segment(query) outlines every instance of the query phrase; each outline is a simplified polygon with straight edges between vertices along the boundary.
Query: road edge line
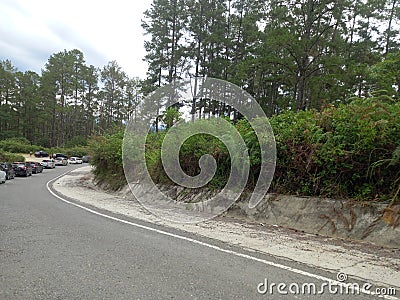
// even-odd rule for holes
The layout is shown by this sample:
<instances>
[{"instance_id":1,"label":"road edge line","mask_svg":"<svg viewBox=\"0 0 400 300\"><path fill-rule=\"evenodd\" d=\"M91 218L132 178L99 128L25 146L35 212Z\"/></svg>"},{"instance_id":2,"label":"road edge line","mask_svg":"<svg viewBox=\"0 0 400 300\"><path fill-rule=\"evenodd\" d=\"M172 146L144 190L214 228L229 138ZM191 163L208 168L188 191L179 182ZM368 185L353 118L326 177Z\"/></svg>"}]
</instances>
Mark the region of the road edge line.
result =
<instances>
[{"instance_id":1,"label":"road edge line","mask_svg":"<svg viewBox=\"0 0 400 300\"><path fill-rule=\"evenodd\" d=\"M221 252L250 260L281 269L329 283L331 285L335 286L340 286L347 289L352 288L356 291L356 295L361 293L367 295L376 296L380 298L392 300L400 300L400 298L387 295L379 295L363 288L357 288L351 283L346 283L335 280L319 275L304 271L281 264L272 262L270 261L246 254L227 249L191 238L143 225L108 215L76 203L70 201L56 194L51 187L53 183L62 177L67 175L72 172L80 168L77 168L64 173L51 180L46 183L47 190L56 198L63 202L81 209L98 216L138 228L185 241L189 242Z\"/></svg>"}]
</instances>

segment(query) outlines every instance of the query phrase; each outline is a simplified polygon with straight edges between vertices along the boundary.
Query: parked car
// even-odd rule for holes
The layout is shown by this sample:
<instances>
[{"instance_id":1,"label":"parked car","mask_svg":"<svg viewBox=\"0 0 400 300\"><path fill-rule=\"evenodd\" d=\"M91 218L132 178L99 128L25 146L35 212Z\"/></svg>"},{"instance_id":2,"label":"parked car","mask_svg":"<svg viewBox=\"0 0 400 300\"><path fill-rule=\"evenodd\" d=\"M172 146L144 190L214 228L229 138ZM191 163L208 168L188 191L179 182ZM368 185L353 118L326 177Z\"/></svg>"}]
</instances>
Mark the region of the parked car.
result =
<instances>
[{"instance_id":1,"label":"parked car","mask_svg":"<svg viewBox=\"0 0 400 300\"><path fill-rule=\"evenodd\" d=\"M41 164L42 164L42 166L46 169L54 169L55 167L55 161L52 159L45 159L47 160L43 160Z\"/></svg>"},{"instance_id":2,"label":"parked car","mask_svg":"<svg viewBox=\"0 0 400 300\"><path fill-rule=\"evenodd\" d=\"M58 157L53 161L55 161L55 165L58 166L67 166L68 164L68 160L66 158L62 157Z\"/></svg>"},{"instance_id":3,"label":"parked car","mask_svg":"<svg viewBox=\"0 0 400 300\"><path fill-rule=\"evenodd\" d=\"M20 176L26 176L24 177L32 176L32 168L30 164L31 163L23 162L15 162L14 161L13 166L15 173L15 175Z\"/></svg>"},{"instance_id":4,"label":"parked car","mask_svg":"<svg viewBox=\"0 0 400 300\"><path fill-rule=\"evenodd\" d=\"M13 167L11 163L0 163L0 170L4 171L6 174L6 180L14 179L15 177L15 172Z\"/></svg>"},{"instance_id":5,"label":"parked car","mask_svg":"<svg viewBox=\"0 0 400 300\"><path fill-rule=\"evenodd\" d=\"M42 164L41 164L37 162L27 162L30 163L30 164L32 168L32 173L35 174L41 173L43 172L43 168Z\"/></svg>"},{"instance_id":6,"label":"parked car","mask_svg":"<svg viewBox=\"0 0 400 300\"><path fill-rule=\"evenodd\" d=\"M68 156L65 155L61 153L56 153L54 154L53 155L53 159L55 159L59 157L63 157L62 158L68 159Z\"/></svg>"},{"instance_id":7,"label":"parked car","mask_svg":"<svg viewBox=\"0 0 400 300\"><path fill-rule=\"evenodd\" d=\"M6 179L6 172L5 171L1 171L0 169L0 183L5 183Z\"/></svg>"},{"instance_id":8,"label":"parked car","mask_svg":"<svg viewBox=\"0 0 400 300\"><path fill-rule=\"evenodd\" d=\"M82 157L82 162L85 163L89 163L91 159L91 156L87 155L86 155Z\"/></svg>"},{"instance_id":9,"label":"parked car","mask_svg":"<svg viewBox=\"0 0 400 300\"><path fill-rule=\"evenodd\" d=\"M46 152L41 150L34 153L35 158L36 157L49 157L49 154Z\"/></svg>"},{"instance_id":10,"label":"parked car","mask_svg":"<svg viewBox=\"0 0 400 300\"><path fill-rule=\"evenodd\" d=\"M80 164L84 163L81 161L83 160L77 157L70 157L68 161L69 164Z\"/></svg>"}]
</instances>

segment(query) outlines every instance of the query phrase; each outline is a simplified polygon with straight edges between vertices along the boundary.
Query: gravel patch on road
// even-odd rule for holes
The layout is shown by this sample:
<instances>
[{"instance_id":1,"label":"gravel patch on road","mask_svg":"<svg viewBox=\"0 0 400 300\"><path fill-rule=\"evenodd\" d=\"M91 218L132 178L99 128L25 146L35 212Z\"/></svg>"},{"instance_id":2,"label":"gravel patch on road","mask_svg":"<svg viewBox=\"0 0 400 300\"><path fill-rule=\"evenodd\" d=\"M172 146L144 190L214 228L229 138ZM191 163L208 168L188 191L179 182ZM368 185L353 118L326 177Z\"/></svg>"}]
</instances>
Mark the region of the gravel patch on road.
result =
<instances>
[{"instance_id":1,"label":"gravel patch on road","mask_svg":"<svg viewBox=\"0 0 400 300\"><path fill-rule=\"evenodd\" d=\"M53 184L54 189L59 193L78 202L90 205L104 210L160 225L181 230L205 237L217 240L252 251L264 253L313 266L326 270L330 270L334 273L342 272L347 274L350 278L360 279L365 282L378 284L400 288L400 251L376 246L368 243L311 235L275 226L266 226L262 224L241 221L226 217L220 217L200 224L185 224L173 223L162 220L151 214L136 201L131 200L102 191L93 184L90 166L86 166L75 170L57 180ZM332 279L336 281L336 275L332 274Z\"/></svg>"}]
</instances>

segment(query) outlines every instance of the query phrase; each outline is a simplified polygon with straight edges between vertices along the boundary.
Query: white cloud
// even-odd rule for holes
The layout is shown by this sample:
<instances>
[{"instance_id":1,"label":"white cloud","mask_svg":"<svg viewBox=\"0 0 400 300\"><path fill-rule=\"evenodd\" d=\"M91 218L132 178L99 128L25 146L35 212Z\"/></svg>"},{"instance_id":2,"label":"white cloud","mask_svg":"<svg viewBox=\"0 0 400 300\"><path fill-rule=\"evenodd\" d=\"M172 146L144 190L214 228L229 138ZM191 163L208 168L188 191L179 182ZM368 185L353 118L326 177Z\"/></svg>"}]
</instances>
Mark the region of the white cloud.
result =
<instances>
[{"instance_id":1,"label":"white cloud","mask_svg":"<svg viewBox=\"0 0 400 300\"><path fill-rule=\"evenodd\" d=\"M27 1L19 0L3 0L0 4L1 17L0 22L0 59L9 59L21 70L27 69L40 72L50 55L65 49L70 50L76 48L84 53L87 63L101 67L111 60L116 60L128 75L144 77L146 72L146 63L142 61L145 54L143 43L144 39L141 24L143 13L151 4L152 0L134 1L115 0L106 2L83 0L72 0L65 2L46 0Z\"/></svg>"}]
</instances>

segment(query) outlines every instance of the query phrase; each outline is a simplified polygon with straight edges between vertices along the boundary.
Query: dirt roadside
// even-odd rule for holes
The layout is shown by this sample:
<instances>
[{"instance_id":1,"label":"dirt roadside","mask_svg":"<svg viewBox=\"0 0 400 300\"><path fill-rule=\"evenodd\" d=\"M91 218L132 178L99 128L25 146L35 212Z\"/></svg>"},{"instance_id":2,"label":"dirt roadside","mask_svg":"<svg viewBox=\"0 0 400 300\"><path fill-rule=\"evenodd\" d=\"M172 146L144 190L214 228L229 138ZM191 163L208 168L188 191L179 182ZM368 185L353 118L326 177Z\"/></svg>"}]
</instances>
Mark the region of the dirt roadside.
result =
<instances>
[{"instance_id":1,"label":"dirt roadside","mask_svg":"<svg viewBox=\"0 0 400 300\"><path fill-rule=\"evenodd\" d=\"M381 285L400 288L400 251L377 246L370 243L364 243L348 240L311 235L279 227L235 220L227 217L220 217L200 224L181 224L164 221L151 214L138 203L103 191L94 185L92 181L91 168L86 166L75 170L54 182L53 186L57 192L79 202L112 212L161 225L182 230L202 236L218 240L232 245L236 245L249 250L268 254L303 263L337 273L342 272L353 278L357 278L369 283L376 283Z\"/></svg>"},{"instance_id":2,"label":"dirt roadside","mask_svg":"<svg viewBox=\"0 0 400 300\"><path fill-rule=\"evenodd\" d=\"M49 157L40 157L38 158L34 156L34 154L31 155L27 154L21 154L25 159L26 162L41 162L46 159L49 159Z\"/></svg>"}]
</instances>

